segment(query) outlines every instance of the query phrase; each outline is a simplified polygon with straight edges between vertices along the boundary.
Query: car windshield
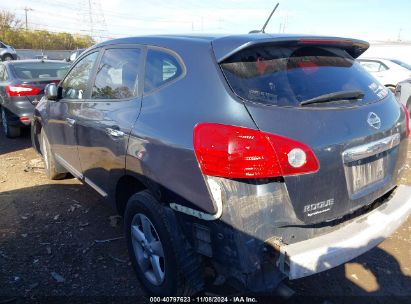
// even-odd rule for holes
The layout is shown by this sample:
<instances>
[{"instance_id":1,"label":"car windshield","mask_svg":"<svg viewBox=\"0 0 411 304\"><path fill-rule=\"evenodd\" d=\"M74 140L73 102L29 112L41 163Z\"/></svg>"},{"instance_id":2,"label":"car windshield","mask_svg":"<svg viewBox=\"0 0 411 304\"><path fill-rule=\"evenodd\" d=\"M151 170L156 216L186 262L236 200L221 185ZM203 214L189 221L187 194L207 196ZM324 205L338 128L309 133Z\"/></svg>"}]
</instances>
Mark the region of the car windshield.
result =
<instances>
[{"instance_id":1,"label":"car windshield","mask_svg":"<svg viewBox=\"0 0 411 304\"><path fill-rule=\"evenodd\" d=\"M238 52L220 64L224 74L233 91L242 98L252 101L269 105L288 106L300 106L302 102L324 95L339 92L350 92L354 91L364 93L358 100L362 103L368 103L377 101L385 97L389 92L344 50L338 48L315 46L295 46L279 45L275 46L254 47Z\"/></svg>"},{"instance_id":2,"label":"car windshield","mask_svg":"<svg viewBox=\"0 0 411 304\"><path fill-rule=\"evenodd\" d=\"M399 60L394 59L392 60L391 61L401 66L402 67L407 68L405 69L411 70L411 65Z\"/></svg>"},{"instance_id":3,"label":"car windshield","mask_svg":"<svg viewBox=\"0 0 411 304\"><path fill-rule=\"evenodd\" d=\"M17 77L21 79L61 79L65 74L70 66L69 64L62 62L43 62L25 62L13 63L13 68Z\"/></svg>"}]
</instances>

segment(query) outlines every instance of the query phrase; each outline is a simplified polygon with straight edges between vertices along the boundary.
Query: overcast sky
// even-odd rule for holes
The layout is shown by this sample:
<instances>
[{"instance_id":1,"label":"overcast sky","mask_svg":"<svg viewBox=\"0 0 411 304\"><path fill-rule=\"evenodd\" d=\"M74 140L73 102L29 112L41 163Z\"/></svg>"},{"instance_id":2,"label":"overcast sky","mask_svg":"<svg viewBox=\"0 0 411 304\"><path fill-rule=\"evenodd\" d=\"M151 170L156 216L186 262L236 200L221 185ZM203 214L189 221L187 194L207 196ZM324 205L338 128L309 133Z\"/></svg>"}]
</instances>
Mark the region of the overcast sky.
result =
<instances>
[{"instance_id":1,"label":"overcast sky","mask_svg":"<svg viewBox=\"0 0 411 304\"><path fill-rule=\"evenodd\" d=\"M45 29L53 31L65 31L73 33L88 33L90 29L90 16L93 21L93 32L104 37L114 37L169 33L246 33L254 29L260 29L277 1L257 0L205 0L201 1L189 0L152 0L148 1L136 0L91 0L93 15L89 16L89 0L15 0L11 1L1 1L0 8L11 11L24 20L24 7L32 9L28 13L28 28L33 29ZM395 41L399 39L403 41L411 41L411 1L404 0L282 0L278 9L265 31L274 33L278 32L344 36L374 41L386 40Z\"/></svg>"}]
</instances>

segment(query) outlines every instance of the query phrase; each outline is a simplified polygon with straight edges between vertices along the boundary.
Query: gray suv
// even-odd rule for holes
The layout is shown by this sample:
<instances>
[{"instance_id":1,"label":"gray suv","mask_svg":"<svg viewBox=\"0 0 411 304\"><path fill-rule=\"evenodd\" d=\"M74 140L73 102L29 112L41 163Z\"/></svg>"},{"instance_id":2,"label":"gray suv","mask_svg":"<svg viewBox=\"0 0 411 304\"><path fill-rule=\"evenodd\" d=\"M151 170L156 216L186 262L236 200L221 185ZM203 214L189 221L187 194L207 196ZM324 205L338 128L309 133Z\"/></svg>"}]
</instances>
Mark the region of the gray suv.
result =
<instances>
[{"instance_id":1,"label":"gray suv","mask_svg":"<svg viewBox=\"0 0 411 304\"><path fill-rule=\"evenodd\" d=\"M126 237L131 261L142 284L150 295L188 295L203 289L206 279L221 278L237 287L256 292L269 292L285 278L292 280L318 273L342 264L371 249L395 231L411 213L411 188L398 184L401 173L406 169L407 141L410 131L408 111L394 99L393 95L354 60L370 46L364 41L331 37L250 34L231 36L159 36L121 39L104 42L85 51L74 63L59 85L50 84L36 109L32 125L33 146L44 157L47 176L52 179L63 178L68 172L93 188L124 216Z\"/></svg>"},{"instance_id":2,"label":"gray suv","mask_svg":"<svg viewBox=\"0 0 411 304\"><path fill-rule=\"evenodd\" d=\"M0 41L0 57L1 61L4 61L17 60L18 58L17 54L15 49L9 45L6 44Z\"/></svg>"}]
</instances>

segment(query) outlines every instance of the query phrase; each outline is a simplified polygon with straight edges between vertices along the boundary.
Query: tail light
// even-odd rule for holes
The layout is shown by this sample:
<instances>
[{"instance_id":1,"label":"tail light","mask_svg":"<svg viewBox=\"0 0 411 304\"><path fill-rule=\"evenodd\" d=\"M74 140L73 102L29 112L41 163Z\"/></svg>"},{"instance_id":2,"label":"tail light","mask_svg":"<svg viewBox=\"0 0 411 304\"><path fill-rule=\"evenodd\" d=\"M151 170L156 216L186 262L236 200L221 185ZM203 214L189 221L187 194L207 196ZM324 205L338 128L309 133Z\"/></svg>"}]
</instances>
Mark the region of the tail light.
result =
<instances>
[{"instance_id":1,"label":"tail light","mask_svg":"<svg viewBox=\"0 0 411 304\"><path fill-rule=\"evenodd\" d=\"M318 161L310 148L304 144L294 140L280 136L242 127L211 123L199 123L194 129L193 139L196 156L203 174L213 176L218 176L230 178L259 178L283 176L310 173L318 171L319 167Z\"/></svg>"},{"instance_id":2,"label":"tail light","mask_svg":"<svg viewBox=\"0 0 411 304\"><path fill-rule=\"evenodd\" d=\"M21 84L23 85L10 85L6 86L6 90L9 96L12 97L28 96L39 95L42 91L42 89L35 87L27 85Z\"/></svg>"},{"instance_id":3,"label":"tail light","mask_svg":"<svg viewBox=\"0 0 411 304\"><path fill-rule=\"evenodd\" d=\"M400 103L402 109L405 115L406 127L406 137L409 137L410 133L410 114L407 108L404 104Z\"/></svg>"}]
</instances>

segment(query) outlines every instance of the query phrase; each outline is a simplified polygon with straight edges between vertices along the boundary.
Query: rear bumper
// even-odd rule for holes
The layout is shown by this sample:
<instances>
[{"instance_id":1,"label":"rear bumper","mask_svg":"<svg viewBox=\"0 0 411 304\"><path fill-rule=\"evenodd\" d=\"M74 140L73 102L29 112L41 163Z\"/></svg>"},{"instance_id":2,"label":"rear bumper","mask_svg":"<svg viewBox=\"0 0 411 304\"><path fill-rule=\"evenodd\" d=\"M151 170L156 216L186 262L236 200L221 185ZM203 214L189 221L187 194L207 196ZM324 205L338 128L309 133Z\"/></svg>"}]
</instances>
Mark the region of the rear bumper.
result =
<instances>
[{"instance_id":1,"label":"rear bumper","mask_svg":"<svg viewBox=\"0 0 411 304\"><path fill-rule=\"evenodd\" d=\"M15 98L8 102L3 105L9 112L13 114L13 115L10 119L10 123L11 125L20 126L29 126L33 116L35 107L34 106L26 97L18 97L20 98ZM21 118L27 118L27 120L21 120Z\"/></svg>"},{"instance_id":2,"label":"rear bumper","mask_svg":"<svg viewBox=\"0 0 411 304\"><path fill-rule=\"evenodd\" d=\"M280 246L279 269L290 279L297 279L327 270L347 262L373 248L393 233L406 221L411 212L411 186L400 185L396 190L392 198L381 206L366 214L357 218L352 222L337 230L311 239L288 245Z\"/></svg>"}]
</instances>

